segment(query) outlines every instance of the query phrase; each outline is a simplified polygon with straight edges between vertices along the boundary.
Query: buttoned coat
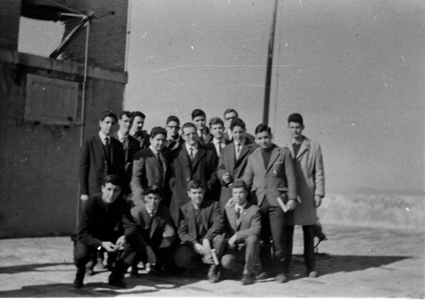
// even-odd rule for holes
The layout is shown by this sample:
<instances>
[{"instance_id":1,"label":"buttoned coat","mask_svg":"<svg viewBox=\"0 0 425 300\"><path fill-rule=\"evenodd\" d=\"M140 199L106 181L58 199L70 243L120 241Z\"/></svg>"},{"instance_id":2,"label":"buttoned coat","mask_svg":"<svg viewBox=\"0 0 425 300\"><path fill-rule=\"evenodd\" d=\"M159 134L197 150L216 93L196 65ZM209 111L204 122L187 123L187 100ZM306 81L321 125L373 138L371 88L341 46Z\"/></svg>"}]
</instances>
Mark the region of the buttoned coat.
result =
<instances>
[{"instance_id":1,"label":"buttoned coat","mask_svg":"<svg viewBox=\"0 0 425 300\"><path fill-rule=\"evenodd\" d=\"M223 233L224 227L224 223L218 202L205 198L200 208L201 219L201 223L196 223L195 210L191 202L187 203L180 208L179 217L178 235L182 243L188 243L192 245L198 243L202 244L202 240L206 239L211 242L216 235ZM207 230L204 236L200 236L199 231L201 225Z\"/></svg>"},{"instance_id":2,"label":"buttoned coat","mask_svg":"<svg viewBox=\"0 0 425 300\"><path fill-rule=\"evenodd\" d=\"M168 208L160 204L153 220L148 213L145 202L141 202L136 202L136 206L131 209L131 213L137 226L137 232L142 237L142 241L145 246L149 245L154 249L158 249L161 247L168 247L177 239L177 234L172 220Z\"/></svg>"},{"instance_id":3,"label":"buttoned coat","mask_svg":"<svg viewBox=\"0 0 425 300\"><path fill-rule=\"evenodd\" d=\"M132 172L133 160L135 154L141 149L140 146L140 142L134 137L128 134L127 138L128 138L126 142L121 143L123 148L125 165L124 169L126 178L125 178L128 183L130 184L132 176ZM118 132L114 132L111 136L119 141Z\"/></svg>"},{"instance_id":4,"label":"buttoned coat","mask_svg":"<svg viewBox=\"0 0 425 300\"><path fill-rule=\"evenodd\" d=\"M172 194L170 206L170 211L173 218L174 222L178 221L179 210L181 206L189 202L190 200L187 194L187 189L189 181L196 179L202 182L207 187L206 196L208 199L212 194L212 189L216 184L217 179L216 174L217 162L218 158L214 150L206 148L199 144L198 145L198 150L192 162L190 159L184 143L181 148L176 150L171 153L171 162L172 176L170 183Z\"/></svg>"},{"instance_id":5,"label":"buttoned coat","mask_svg":"<svg viewBox=\"0 0 425 300\"><path fill-rule=\"evenodd\" d=\"M121 143L117 140L113 138L110 139L110 154L109 158L106 154L105 148L98 133L85 141L81 150L79 170L80 184L80 193L88 195L95 193L101 192L102 181L106 175L117 175L123 178L125 177L124 170L124 155Z\"/></svg>"},{"instance_id":6,"label":"buttoned coat","mask_svg":"<svg viewBox=\"0 0 425 300\"><path fill-rule=\"evenodd\" d=\"M323 161L320 144L305 137L295 159L295 169L297 178L298 196L300 202L292 213L293 217L288 218L290 225L315 225L317 217L314 197L317 196L325 197L325 183ZM288 146L294 158L294 151L292 143L288 143Z\"/></svg>"},{"instance_id":7,"label":"buttoned coat","mask_svg":"<svg viewBox=\"0 0 425 300\"><path fill-rule=\"evenodd\" d=\"M221 185L220 202L220 206L223 211L226 203L232 196L232 189L222 180L223 174L229 173L232 182L237 179L242 179L244 173L248 162L248 157L254 150L258 148L258 144L252 143L245 139L245 143L242 147L241 152L238 159L236 159L235 144L231 143L224 148L222 150L217 170L217 177Z\"/></svg>"},{"instance_id":8,"label":"buttoned coat","mask_svg":"<svg viewBox=\"0 0 425 300\"><path fill-rule=\"evenodd\" d=\"M293 200L297 199L297 192L295 172L294 167L294 163L288 148L280 148L275 146L272 152L270 160L267 169L265 166L261 148L257 148L248 158L248 163L244 174L243 179L250 188L251 186L251 202L260 207L263 201L267 200L270 206L279 206L276 198L281 197L285 204L289 200Z\"/></svg>"},{"instance_id":9,"label":"buttoned coat","mask_svg":"<svg viewBox=\"0 0 425 300\"><path fill-rule=\"evenodd\" d=\"M163 195L163 201L167 204L167 195L169 194L168 190L169 168L169 156L167 151L162 151L162 165L150 148L146 148L139 151L135 154L133 164L133 173L131 183L132 194L134 202L143 201L143 190L150 186L155 185L162 189Z\"/></svg>"},{"instance_id":10,"label":"buttoned coat","mask_svg":"<svg viewBox=\"0 0 425 300\"><path fill-rule=\"evenodd\" d=\"M230 238L236 233L238 243L243 243L251 235L255 236L260 237L261 229L261 216L260 209L255 205L249 202L247 202L243 211L240 222L238 225L235 207L235 202L230 205L226 205L224 213L224 219L226 238Z\"/></svg>"}]
</instances>

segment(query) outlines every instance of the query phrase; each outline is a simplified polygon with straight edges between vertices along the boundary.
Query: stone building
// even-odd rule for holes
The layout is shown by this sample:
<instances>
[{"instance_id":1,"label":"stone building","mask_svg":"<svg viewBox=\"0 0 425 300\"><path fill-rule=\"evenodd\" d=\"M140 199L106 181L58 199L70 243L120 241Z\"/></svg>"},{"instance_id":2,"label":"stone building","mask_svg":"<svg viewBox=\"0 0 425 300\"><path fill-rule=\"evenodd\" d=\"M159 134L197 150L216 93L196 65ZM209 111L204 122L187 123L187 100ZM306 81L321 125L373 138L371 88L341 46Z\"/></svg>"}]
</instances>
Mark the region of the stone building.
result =
<instances>
[{"instance_id":1,"label":"stone building","mask_svg":"<svg viewBox=\"0 0 425 300\"><path fill-rule=\"evenodd\" d=\"M0 141L0 238L38 236L64 235L72 233L76 223L78 196L78 169L81 140L99 131L98 119L101 112L108 109L118 112L122 109L125 84L127 83L127 74L124 69L125 62L128 0L92 0L88 1L66 0L3 0L0 9L0 110L1 114ZM20 18L24 15L39 19L51 19L58 15L58 20L65 23L64 40L82 19L81 17L66 17L58 13L73 13L91 16L89 30L87 65L85 64L86 44L86 28L84 27L73 37L57 59L18 52L18 41ZM103 19L95 17L106 15Z\"/></svg>"}]
</instances>

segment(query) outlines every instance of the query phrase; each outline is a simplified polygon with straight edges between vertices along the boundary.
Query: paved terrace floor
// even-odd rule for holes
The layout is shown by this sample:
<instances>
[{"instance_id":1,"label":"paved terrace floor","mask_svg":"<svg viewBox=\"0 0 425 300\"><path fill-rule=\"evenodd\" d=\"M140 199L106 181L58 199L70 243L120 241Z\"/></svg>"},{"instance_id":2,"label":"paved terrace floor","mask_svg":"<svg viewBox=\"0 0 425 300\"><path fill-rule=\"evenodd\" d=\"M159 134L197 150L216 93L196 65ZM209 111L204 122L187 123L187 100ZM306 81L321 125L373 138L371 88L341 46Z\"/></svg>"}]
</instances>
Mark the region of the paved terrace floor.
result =
<instances>
[{"instance_id":1,"label":"paved terrace floor","mask_svg":"<svg viewBox=\"0 0 425 300\"><path fill-rule=\"evenodd\" d=\"M424 286L425 278L424 232L410 232L399 230L337 226L324 224L324 230L329 238L320 245L317 260L317 270L321 273L317 279L306 278L302 255L302 228L296 228L294 250L294 258L290 281L284 284L278 284L272 280L267 280L248 286L241 286L239 281L225 280L215 284L210 284L206 278L192 279L181 277L168 277L160 278L148 275L143 275L137 279L126 278L128 288L124 289L112 287L107 284L108 272L103 272L86 278L84 288L77 290L72 287L76 269L73 264L72 255L72 243L68 237L10 239L0 240L0 297L104 297L127 296L150 297L309 297L321 298L339 297L362 298L367 297L402 298L425 298Z\"/></svg>"}]
</instances>

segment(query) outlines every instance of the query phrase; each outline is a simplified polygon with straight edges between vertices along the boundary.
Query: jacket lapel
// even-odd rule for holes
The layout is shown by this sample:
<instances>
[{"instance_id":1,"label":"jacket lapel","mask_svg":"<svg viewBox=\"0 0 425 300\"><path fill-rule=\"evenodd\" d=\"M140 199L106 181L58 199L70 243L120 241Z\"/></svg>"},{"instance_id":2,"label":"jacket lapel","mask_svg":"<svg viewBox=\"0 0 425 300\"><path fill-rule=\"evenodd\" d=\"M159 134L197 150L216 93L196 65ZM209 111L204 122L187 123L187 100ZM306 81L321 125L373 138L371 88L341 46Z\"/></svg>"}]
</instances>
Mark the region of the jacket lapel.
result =
<instances>
[{"instance_id":1,"label":"jacket lapel","mask_svg":"<svg viewBox=\"0 0 425 300\"><path fill-rule=\"evenodd\" d=\"M270 171L274 163L280 154L280 148L276 146L273 150L272 153L268 166L266 172L267 174Z\"/></svg>"},{"instance_id":2,"label":"jacket lapel","mask_svg":"<svg viewBox=\"0 0 425 300\"><path fill-rule=\"evenodd\" d=\"M202 158L206 155L206 151L203 148L199 147L198 146L198 151L197 151L192 163L192 167L191 171L193 172L196 168Z\"/></svg>"},{"instance_id":3,"label":"jacket lapel","mask_svg":"<svg viewBox=\"0 0 425 300\"><path fill-rule=\"evenodd\" d=\"M308 151L310 147L310 141L306 138L305 137L301 145L300 149L297 154L297 155L296 159L297 158L301 157L304 153Z\"/></svg>"}]
</instances>

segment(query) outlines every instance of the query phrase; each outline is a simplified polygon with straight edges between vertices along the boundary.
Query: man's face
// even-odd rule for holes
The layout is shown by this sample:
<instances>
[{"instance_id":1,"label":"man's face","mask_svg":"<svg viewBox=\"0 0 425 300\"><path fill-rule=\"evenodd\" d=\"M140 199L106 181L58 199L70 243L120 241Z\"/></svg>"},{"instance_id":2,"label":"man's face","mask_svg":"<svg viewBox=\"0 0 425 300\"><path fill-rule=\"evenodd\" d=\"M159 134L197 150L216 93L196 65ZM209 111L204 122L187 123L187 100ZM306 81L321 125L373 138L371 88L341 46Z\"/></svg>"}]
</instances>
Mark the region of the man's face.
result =
<instances>
[{"instance_id":1,"label":"man's face","mask_svg":"<svg viewBox=\"0 0 425 300\"><path fill-rule=\"evenodd\" d=\"M188 191L188 195L191 200L192 203L195 208L199 208L201 205L203 201L205 192L203 188L198 188L196 189L192 188Z\"/></svg>"},{"instance_id":2,"label":"man's face","mask_svg":"<svg viewBox=\"0 0 425 300\"><path fill-rule=\"evenodd\" d=\"M195 146L199 138L196 130L192 127L187 127L183 129L183 138L187 144L188 143L191 146Z\"/></svg>"},{"instance_id":3,"label":"man's face","mask_svg":"<svg viewBox=\"0 0 425 300\"><path fill-rule=\"evenodd\" d=\"M146 204L150 211L155 212L158 208L159 205L162 199L158 194L151 193L149 194L144 196L144 197Z\"/></svg>"},{"instance_id":4,"label":"man's face","mask_svg":"<svg viewBox=\"0 0 425 300\"><path fill-rule=\"evenodd\" d=\"M150 143L153 148L157 151L161 151L164 148L165 144L165 139L166 139L165 135L161 134L157 134L156 136L152 138L151 136L150 141Z\"/></svg>"},{"instance_id":5,"label":"man's face","mask_svg":"<svg viewBox=\"0 0 425 300\"><path fill-rule=\"evenodd\" d=\"M122 133L127 134L130 130L132 126L133 120L134 119L127 117L129 116L123 115L122 115L121 119L118 121L120 130Z\"/></svg>"},{"instance_id":6,"label":"man's face","mask_svg":"<svg viewBox=\"0 0 425 300\"><path fill-rule=\"evenodd\" d=\"M245 205L247 201L246 198L247 197L247 193L243 187L239 187L241 188L233 188L232 191L232 197L236 202L238 205L243 206Z\"/></svg>"},{"instance_id":7,"label":"man's face","mask_svg":"<svg viewBox=\"0 0 425 300\"><path fill-rule=\"evenodd\" d=\"M232 133L233 139L235 143L242 143L245 138L245 134L246 130L239 126L235 126L232 131Z\"/></svg>"},{"instance_id":8,"label":"man's face","mask_svg":"<svg viewBox=\"0 0 425 300\"><path fill-rule=\"evenodd\" d=\"M195 126L196 124L197 129L201 131L204 130L204 129L206 125L206 120L205 116L198 116L193 119Z\"/></svg>"},{"instance_id":9,"label":"man's face","mask_svg":"<svg viewBox=\"0 0 425 300\"><path fill-rule=\"evenodd\" d=\"M256 134L256 143L263 149L268 149L272 144L272 136L268 131L264 131Z\"/></svg>"},{"instance_id":10,"label":"man's face","mask_svg":"<svg viewBox=\"0 0 425 300\"><path fill-rule=\"evenodd\" d=\"M142 131L144 124L144 118L140 117L141 116L136 116L133 121L133 125L132 127L133 131L138 133Z\"/></svg>"},{"instance_id":11,"label":"man's face","mask_svg":"<svg viewBox=\"0 0 425 300\"><path fill-rule=\"evenodd\" d=\"M107 203L113 203L117 198L121 192L121 190L120 186L115 185L111 183L106 183L106 184L102 186L102 200Z\"/></svg>"},{"instance_id":12,"label":"man's face","mask_svg":"<svg viewBox=\"0 0 425 300\"><path fill-rule=\"evenodd\" d=\"M301 137L304 129L304 125L299 124L301 123L295 122L289 122L288 127L290 131L292 138L296 139Z\"/></svg>"},{"instance_id":13,"label":"man's face","mask_svg":"<svg viewBox=\"0 0 425 300\"><path fill-rule=\"evenodd\" d=\"M230 129L230 125L233 119L237 117L237 116L235 112L230 112L224 115L225 121L225 125L227 129Z\"/></svg>"},{"instance_id":14,"label":"man's face","mask_svg":"<svg viewBox=\"0 0 425 300\"><path fill-rule=\"evenodd\" d=\"M215 124L211 126L211 130L210 131L211 133L216 139L221 140L223 137L223 133L224 129L222 125L220 124Z\"/></svg>"},{"instance_id":15,"label":"man's face","mask_svg":"<svg viewBox=\"0 0 425 300\"><path fill-rule=\"evenodd\" d=\"M178 136L179 128L180 130L179 123L175 121L171 121L167 124L166 128L167 132L167 136L171 137L169 138L174 138Z\"/></svg>"},{"instance_id":16,"label":"man's face","mask_svg":"<svg viewBox=\"0 0 425 300\"><path fill-rule=\"evenodd\" d=\"M106 136L110 136L112 132L113 126L116 124L116 120L112 117L106 117L104 120L99 122L99 124L102 134L103 132Z\"/></svg>"}]
</instances>

